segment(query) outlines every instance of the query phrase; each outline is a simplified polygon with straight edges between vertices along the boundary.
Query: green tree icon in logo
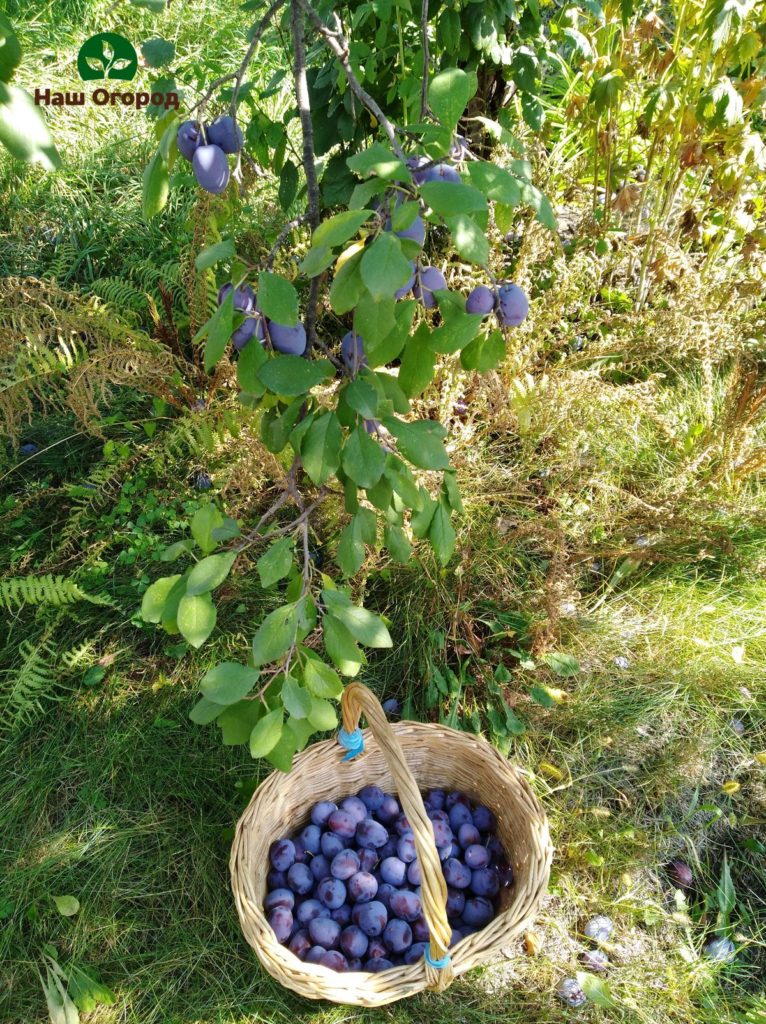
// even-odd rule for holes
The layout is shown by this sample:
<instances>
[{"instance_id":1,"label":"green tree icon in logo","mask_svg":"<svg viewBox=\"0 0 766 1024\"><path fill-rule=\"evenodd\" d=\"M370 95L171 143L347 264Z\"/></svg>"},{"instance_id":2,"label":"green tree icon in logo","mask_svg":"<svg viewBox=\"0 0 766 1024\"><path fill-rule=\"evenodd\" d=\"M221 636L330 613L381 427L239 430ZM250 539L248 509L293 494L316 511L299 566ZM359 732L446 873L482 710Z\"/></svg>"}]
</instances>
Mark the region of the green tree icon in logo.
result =
<instances>
[{"instance_id":1,"label":"green tree icon in logo","mask_svg":"<svg viewBox=\"0 0 766 1024\"><path fill-rule=\"evenodd\" d=\"M135 76L138 66L137 54L131 43L124 37L116 33L106 32L91 36L82 46L78 55L78 71L83 81L89 81L108 78L113 79L130 80Z\"/></svg>"}]
</instances>

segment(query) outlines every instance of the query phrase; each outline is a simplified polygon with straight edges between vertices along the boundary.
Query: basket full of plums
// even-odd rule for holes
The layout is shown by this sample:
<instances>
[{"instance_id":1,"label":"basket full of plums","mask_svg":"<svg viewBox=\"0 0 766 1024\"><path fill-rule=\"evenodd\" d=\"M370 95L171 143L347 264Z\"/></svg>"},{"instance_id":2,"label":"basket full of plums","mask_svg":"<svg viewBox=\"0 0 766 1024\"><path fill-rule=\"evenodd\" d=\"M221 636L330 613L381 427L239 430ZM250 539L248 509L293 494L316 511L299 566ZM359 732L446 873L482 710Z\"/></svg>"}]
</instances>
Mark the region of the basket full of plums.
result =
<instances>
[{"instance_id":1,"label":"basket full of plums","mask_svg":"<svg viewBox=\"0 0 766 1024\"><path fill-rule=\"evenodd\" d=\"M552 853L546 816L524 776L483 739L439 725L410 722L389 723L376 697L356 681L347 687L342 698L343 727L338 739L316 743L297 758L290 773L273 772L257 790L237 825L230 863L235 900L244 935L271 976L303 996L362 1006L382 1005L427 989L444 990L459 973L486 963L532 922L547 888ZM370 728L358 728L362 712Z\"/></svg>"}]
</instances>

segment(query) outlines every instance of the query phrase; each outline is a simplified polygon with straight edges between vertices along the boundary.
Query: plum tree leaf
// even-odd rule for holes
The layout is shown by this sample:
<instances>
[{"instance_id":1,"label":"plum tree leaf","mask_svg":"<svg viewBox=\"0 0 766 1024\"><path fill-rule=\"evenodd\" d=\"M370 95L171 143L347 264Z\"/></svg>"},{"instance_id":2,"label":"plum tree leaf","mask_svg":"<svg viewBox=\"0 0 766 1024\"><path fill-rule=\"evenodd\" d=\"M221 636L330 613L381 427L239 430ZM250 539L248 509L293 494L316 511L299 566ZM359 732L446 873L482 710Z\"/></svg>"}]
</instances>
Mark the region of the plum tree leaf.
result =
<instances>
[{"instance_id":1,"label":"plum tree leaf","mask_svg":"<svg viewBox=\"0 0 766 1024\"><path fill-rule=\"evenodd\" d=\"M278 192L278 198L281 208L286 211L289 210L295 200L299 184L299 174L298 169L293 161L288 159L282 166L279 176L280 181Z\"/></svg>"},{"instance_id":2,"label":"plum tree leaf","mask_svg":"<svg viewBox=\"0 0 766 1024\"><path fill-rule=\"evenodd\" d=\"M521 192L517 178L507 170L492 163L481 161L468 164L468 172L474 185L487 199L512 207L517 206L521 199Z\"/></svg>"},{"instance_id":3,"label":"plum tree leaf","mask_svg":"<svg viewBox=\"0 0 766 1024\"><path fill-rule=\"evenodd\" d=\"M61 159L54 145L46 123L40 111L35 105L31 97L21 88L0 81L0 141L16 159L40 164L47 170L52 171L61 167Z\"/></svg>"},{"instance_id":4,"label":"plum tree leaf","mask_svg":"<svg viewBox=\"0 0 766 1024\"><path fill-rule=\"evenodd\" d=\"M338 723L336 708L328 701L322 698L314 697L311 700L311 707L308 716L309 721L313 727L319 731L327 731L335 729Z\"/></svg>"},{"instance_id":5,"label":"plum tree leaf","mask_svg":"<svg viewBox=\"0 0 766 1024\"><path fill-rule=\"evenodd\" d=\"M201 647L212 631L215 625L217 617L217 611L208 593L193 595L186 593L181 599L178 607L177 620L178 628L185 639L195 648Z\"/></svg>"},{"instance_id":6,"label":"plum tree leaf","mask_svg":"<svg viewBox=\"0 0 766 1024\"><path fill-rule=\"evenodd\" d=\"M290 715L297 719L302 719L308 716L312 707L312 695L293 678L287 676L282 683L281 696L284 707Z\"/></svg>"},{"instance_id":7,"label":"plum tree leaf","mask_svg":"<svg viewBox=\"0 0 766 1024\"><path fill-rule=\"evenodd\" d=\"M195 260L195 268L199 273L213 266L222 260L234 257L236 253L234 241L231 239L226 239L208 246L199 252Z\"/></svg>"},{"instance_id":8,"label":"plum tree leaf","mask_svg":"<svg viewBox=\"0 0 766 1024\"><path fill-rule=\"evenodd\" d=\"M371 210L347 210L330 217L317 227L312 237L312 246L328 247L332 248L342 244L352 237L357 234L362 225L366 223L372 215Z\"/></svg>"},{"instance_id":9,"label":"plum tree leaf","mask_svg":"<svg viewBox=\"0 0 766 1024\"><path fill-rule=\"evenodd\" d=\"M355 253L346 260L336 271L330 291L330 303L333 310L340 315L349 311L355 307L360 297L364 293L365 285L360 272L360 265L365 252L361 251Z\"/></svg>"},{"instance_id":10,"label":"plum tree leaf","mask_svg":"<svg viewBox=\"0 0 766 1024\"><path fill-rule=\"evenodd\" d=\"M332 364L322 359L310 361L294 355L278 355L262 365L258 372L258 377L262 384L272 393L291 397L303 395L327 378L334 375Z\"/></svg>"},{"instance_id":11,"label":"plum tree leaf","mask_svg":"<svg viewBox=\"0 0 766 1024\"><path fill-rule=\"evenodd\" d=\"M416 331L406 342L399 371L398 382L407 397L413 398L421 394L428 386L433 378L436 357L434 352L428 347L427 340L431 332L427 324L422 322Z\"/></svg>"},{"instance_id":12,"label":"plum tree leaf","mask_svg":"<svg viewBox=\"0 0 766 1024\"><path fill-rule=\"evenodd\" d=\"M456 535L451 523L451 510L443 495L437 503L429 528L428 537L435 552L442 564L446 564L453 554L456 540Z\"/></svg>"},{"instance_id":13,"label":"plum tree leaf","mask_svg":"<svg viewBox=\"0 0 766 1024\"><path fill-rule=\"evenodd\" d=\"M234 304L234 291L230 289L223 302L209 319L199 330L192 341L196 344L206 337L204 353L204 365L206 372L210 372L220 360L233 332Z\"/></svg>"},{"instance_id":14,"label":"plum tree leaf","mask_svg":"<svg viewBox=\"0 0 766 1024\"><path fill-rule=\"evenodd\" d=\"M345 625L333 616L328 614L323 618L323 633L325 648L329 657L343 675L348 676L356 675L365 662L365 657Z\"/></svg>"},{"instance_id":15,"label":"plum tree leaf","mask_svg":"<svg viewBox=\"0 0 766 1024\"><path fill-rule=\"evenodd\" d=\"M281 325L293 327L298 323L298 296L292 284L280 275L267 271L263 271L259 274L258 285L258 308L268 318Z\"/></svg>"},{"instance_id":16,"label":"plum tree leaf","mask_svg":"<svg viewBox=\"0 0 766 1024\"><path fill-rule=\"evenodd\" d=\"M224 745L230 746L248 743L252 731L256 724L263 715L263 706L260 701L249 699L239 701L228 706L218 708L221 712L215 720L222 731L222 741Z\"/></svg>"},{"instance_id":17,"label":"plum tree leaf","mask_svg":"<svg viewBox=\"0 0 766 1024\"><path fill-rule=\"evenodd\" d=\"M432 79L428 89L428 100L430 108L445 128L453 129L464 112L469 101L475 93L477 88L476 76L457 68L447 68Z\"/></svg>"},{"instance_id":18,"label":"plum tree leaf","mask_svg":"<svg viewBox=\"0 0 766 1024\"><path fill-rule=\"evenodd\" d=\"M197 562L191 570L187 583L187 594L193 595L202 594L213 590L222 584L228 575L237 556L237 552L226 552L207 556Z\"/></svg>"},{"instance_id":19,"label":"plum tree leaf","mask_svg":"<svg viewBox=\"0 0 766 1024\"><path fill-rule=\"evenodd\" d=\"M450 230L456 251L468 261L483 266L487 263L489 256L489 243L485 232L476 221L466 214L461 213L444 217L445 223Z\"/></svg>"},{"instance_id":20,"label":"plum tree leaf","mask_svg":"<svg viewBox=\"0 0 766 1024\"><path fill-rule=\"evenodd\" d=\"M422 469L437 470L450 468L449 458L442 442L448 433L441 424L430 420L424 420L408 423L391 417L384 420L384 424L396 439L399 450L412 464Z\"/></svg>"},{"instance_id":21,"label":"plum tree leaf","mask_svg":"<svg viewBox=\"0 0 766 1024\"><path fill-rule=\"evenodd\" d=\"M223 713L225 709L224 705L216 703L203 696L197 702L192 709L189 715L190 720L198 725L206 725L216 720Z\"/></svg>"},{"instance_id":22,"label":"plum tree leaf","mask_svg":"<svg viewBox=\"0 0 766 1024\"><path fill-rule=\"evenodd\" d=\"M343 685L337 673L328 665L316 658L307 658L304 669L304 681L311 692L316 696L320 697L337 699L342 695Z\"/></svg>"},{"instance_id":23,"label":"plum tree leaf","mask_svg":"<svg viewBox=\"0 0 766 1024\"><path fill-rule=\"evenodd\" d=\"M332 412L325 412L315 418L302 440L300 448L301 457L305 471L315 485L321 486L336 472L340 464L340 456L342 440L342 430L336 414Z\"/></svg>"},{"instance_id":24,"label":"plum tree leaf","mask_svg":"<svg viewBox=\"0 0 766 1024\"><path fill-rule=\"evenodd\" d=\"M356 605L341 591L326 589L322 593L322 598L326 606L335 618L339 619L347 628L355 640L367 647L382 648L390 648L392 644L391 637L387 628L380 617L362 606Z\"/></svg>"},{"instance_id":25,"label":"plum tree leaf","mask_svg":"<svg viewBox=\"0 0 766 1024\"><path fill-rule=\"evenodd\" d=\"M445 182L431 182L420 186L420 194L428 205L437 213L445 215L467 214L465 215L487 214L487 200L480 190L470 185Z\"/></svg>"},{"instance_id":26,"label":"plum tree leaf","mask_svg":"<svg viewBox=\"0 0 766 1024\"><path fill-rule=\"evenodd\" d=\"M141 51L147 66L151 68L158 68L171 63L174 59L176 50L175 45L172 41L160 37L156 37L148 40L141 45Z\"/></svg>"},{"instance_id":27,"label":"plum tree leaf","mask_svg":"<svg viewBox=\"0 0 766 1024\"><path fill-rule=\"evenodd\" d=\"M232 662L222 662L209 670L203 677L200 683L200 690L204 697L213 703L226 706L241 701L252 689L259 677L259 670Z\"/></svg>"},{"instance_id":28,"label":"plum tree leaf","mask_svg":"<svg viewBox=\"0 0 766 1024\"><path fill-rule=\"evenodd\" d=\"M284 722L284 711L280 708L268 713L257 722L250 735L250 753L253 758L265 757L272 751L279 741L282 734Z\"/></svg>"},{"instance_id":29,"label":"plum tree leaf","mask_svg":"<svg viewBox=\"0 0 766 1024\"><path fill-rule=\"evenodd\" d=\"M204 554L208 554L214 550L218 543L212 531L223 525L224 518L221 512L211 501L197 510L191 522L191 530L192 536Z\"/></svg>"},{"instance_id":30,"label":"plum tree leaf","mask_svg":"<svg viewBox=\"0 0 766 1024\"><path fill-rule=\"evenodd\" d=\"M335 261L335 255L332 249L327 246L318 246L314 245L307 253L299 265L300 272L309 278L317 276L322 273L332 265Z\"/></svg>"},{"instance_id":31,"label":"plum tree leaf","mask_svg":"<svg viewBox=\"0 0 766 1024\"><path fill-rule=\"evenodd\" d=\"M412 551L411 545L403 528L395 524L387 524L384 529L384 544L393 559L400 564L407 564L410 558Z\"/></svg>"},{"instance_id":32,"label":"plum tree leaf","mask_svg":"<svg viewBox=\"0 0 766 1024\"><path fill-rule=\"evenodd\" d=\"M289 537L284 537L274 542L257 561L257 568L262 588L267 589L283 578L287 576L293 564L293 540Z\"/></svg>"},{"instance_id":33,"label":"plum tree leaf","mask_svg":"<svg viewBox=\"0 0 766 1024\"><path fill-rule=\"evenodd\" d=\"M253 659L255 664L259 666L276 660L286 653L295 641L298 627L298 612L296 603L290 603L279 608L267 615L253 638L252 645Z\"/></svg>"},{"instance_id":34,"label":"plum tree leaf","mask_svg":"<svg viewBox=\"0 0 766 1024\"><path fill-rule=\"evenodd\" d=\"M348 167L362 178L372 174L386 180L396 180L402 182L411 182L411 173L406 165L388 149L380 143L376 142L372 145L351 157L347 161Z\"/></svg>"},{"instance_id":35,"label":"plum tree leaf","mask_svg":"<svg viewBox=\"0 0 766 1024\"><path fill-rule=\"evenodd\" d=\"M403 253L399 239L392 232L383 232L365 251L360 264L360 274L366 288L375 299L379 300L390 297L410 278L412 272L409 262Z\"/></svg>"},{"instance_id":36,"label":"plum tree leaf","mask_svg":"<svg viewBox=\"0 0 766 1024\"><path fill-rule=\"evenodd\" d=\"M6 16L0 13L0 81L9 82L21 59L22 52L21 47L12 25Z\"/></svg>"},{"instance_id":37,"label":"plum tree leaf","mask_svg":"<svg viewBox=\"0 0 766 1024\"><path fill-rule=\"evenodd\" d=\"M386 461L386 455L379 443L372 439L363 426L358 426L350 435L342 451L342 465L345 472L359 487L368 488L375 486L382 476Z\"/></svg>"},{"instance_id":38,"label":"plum tree leaf","mask_svg":"<svg viewBox=\"0 0 766 1024\"><path fill-rule=\"evenodd\" d=\"M149 586L143 596L141 608L141 615L144 621L152 623L160 623L168 596L173 588L180 579L180 574L161 578Z\"/></svg>"}]
</instances>

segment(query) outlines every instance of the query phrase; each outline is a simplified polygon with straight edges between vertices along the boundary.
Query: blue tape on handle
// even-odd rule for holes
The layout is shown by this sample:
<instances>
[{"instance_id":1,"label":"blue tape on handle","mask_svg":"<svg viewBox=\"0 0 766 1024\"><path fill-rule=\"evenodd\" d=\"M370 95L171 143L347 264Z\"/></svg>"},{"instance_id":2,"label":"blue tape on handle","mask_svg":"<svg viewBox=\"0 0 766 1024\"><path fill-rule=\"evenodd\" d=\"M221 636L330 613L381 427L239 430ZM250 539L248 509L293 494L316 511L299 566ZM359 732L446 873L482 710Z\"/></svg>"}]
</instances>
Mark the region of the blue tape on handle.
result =
<instances>
[{"instance_id":1,"label":"blue tape on handle","mask_svg":"<svg viewBox=\"0 0 766 1024\"><path fill-rule=\"evenodd\" d=\"M443 969L449 965L452 960L448 952L445 956L437 960L432 959L430 951L430 943L424 951L424 957L426 961L432 968L439 969Z\"/></svg>"},{"instance_id":2,"label":"blue tape on handle","mask_svg":"<svg viewBox=\"0 0 766 1024\"><path fill-rule=\"evenodd\" d=\"M338 734L338 742L349 752L342 758L345 761L352 759L360 754L364 751L364 743L362 731L358 728L351 732L341 729Z\"/></svg>"}]
</instances>

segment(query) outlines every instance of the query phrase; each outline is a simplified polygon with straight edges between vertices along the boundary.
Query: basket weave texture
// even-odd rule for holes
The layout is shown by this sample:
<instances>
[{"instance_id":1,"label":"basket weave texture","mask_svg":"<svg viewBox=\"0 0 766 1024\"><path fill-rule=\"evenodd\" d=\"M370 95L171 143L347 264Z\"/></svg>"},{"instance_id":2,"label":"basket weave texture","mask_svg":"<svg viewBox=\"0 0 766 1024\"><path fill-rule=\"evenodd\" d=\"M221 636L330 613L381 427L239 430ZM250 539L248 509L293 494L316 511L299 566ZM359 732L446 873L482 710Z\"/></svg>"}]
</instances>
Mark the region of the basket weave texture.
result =
<instances>
[{"instance_id":1,"label":"basket weave texture","mask_svg":"<svg viewBox=\"0 0 766 1024\"><path fill-rule=\"evenodd\" d=\"M344 749L333 739L314 744L295 759L291 773L274 772L259 786L237 825L230 861L233 893L243 933L267 971L284 986L306 997L360 1006L381 1006L427 989L444 990L457 975L494 959L502 948L529 926L538 909L548 884L552 852L546 815L524 776L495 749L477 737L439 725L409 722L389 723L375 695L356 681L345 689L342 702L344 729L354 731L363 712L370 728L364 731L364 752L352 761L343 761ZM497 818L497 833L515 873L512 887L501 891L499 913L484 929L462 939L450 951L450 964L439 970L422 961L377 973L359 972L339 973L323 966L302 962L276 939L263 910L269 866L269 847L274 840L292 834L308 823L312 805L321 800L339 801L368 784L397 794L413 830L422 879L423 912L431 933L430 955L437 961L447 952L451 930L446 917L446 888L430 822L419 791L434 788L457 789L490 808Z\"/></svg>"}]
</instances>

